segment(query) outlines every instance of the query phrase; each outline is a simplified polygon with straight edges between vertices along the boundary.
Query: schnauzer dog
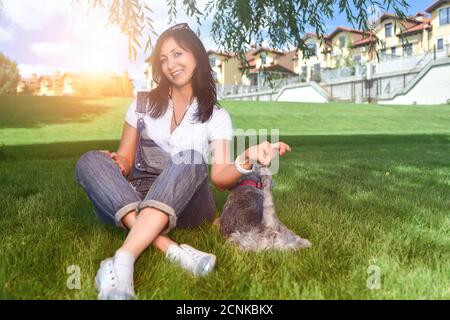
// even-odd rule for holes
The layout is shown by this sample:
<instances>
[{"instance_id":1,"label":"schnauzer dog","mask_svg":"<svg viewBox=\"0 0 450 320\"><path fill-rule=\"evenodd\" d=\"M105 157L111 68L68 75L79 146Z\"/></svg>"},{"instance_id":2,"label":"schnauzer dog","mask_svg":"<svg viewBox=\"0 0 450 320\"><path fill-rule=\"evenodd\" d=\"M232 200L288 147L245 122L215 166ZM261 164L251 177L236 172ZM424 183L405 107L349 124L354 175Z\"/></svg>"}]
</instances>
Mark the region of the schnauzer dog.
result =
<instances>
[{"instance_id":1,"label":"schnauzer dog","mask_svg":"<svg viewBox=\"0 0 450 320\"><path fill-rule=\"evenodd\" d=\"M245 176L238 185L232 188L223 209L221 216L216 222L219 226L220 232L232 243L244 250L258 251L266 249L271 249L292 250L311 247L311 243L308 239L303 239L287 228L277 217L274 206L272 193L273 181L270 169L266 167L258 166L254 173Z\"/></svg>"}]
</instances>

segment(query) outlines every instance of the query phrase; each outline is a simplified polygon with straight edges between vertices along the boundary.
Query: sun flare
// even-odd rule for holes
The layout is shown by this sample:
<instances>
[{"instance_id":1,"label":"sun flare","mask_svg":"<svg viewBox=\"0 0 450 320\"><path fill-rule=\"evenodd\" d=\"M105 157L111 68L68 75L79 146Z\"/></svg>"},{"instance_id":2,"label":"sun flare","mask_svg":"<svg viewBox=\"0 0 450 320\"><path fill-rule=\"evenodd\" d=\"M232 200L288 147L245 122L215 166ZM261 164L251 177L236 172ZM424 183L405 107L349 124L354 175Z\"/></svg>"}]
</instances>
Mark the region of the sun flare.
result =
<instances>
[{"instance_id":1,"label":"sun flare","mask_svg":"<svg viewBox=\"0 0 450 320\"><path fill-rule=\"evenodd\" d=\"M110 71L123 72L119 68L127 57L127 39L120 31L118 27L106 25L107 19L104 13L93 11L88 16L84 15L76 15L73 22L74 24L73 33L70 37L69 41L73 42L78 52L73 57L73 63L76 68L90 73L104 71Z\"/></svg>"}]
</instances>

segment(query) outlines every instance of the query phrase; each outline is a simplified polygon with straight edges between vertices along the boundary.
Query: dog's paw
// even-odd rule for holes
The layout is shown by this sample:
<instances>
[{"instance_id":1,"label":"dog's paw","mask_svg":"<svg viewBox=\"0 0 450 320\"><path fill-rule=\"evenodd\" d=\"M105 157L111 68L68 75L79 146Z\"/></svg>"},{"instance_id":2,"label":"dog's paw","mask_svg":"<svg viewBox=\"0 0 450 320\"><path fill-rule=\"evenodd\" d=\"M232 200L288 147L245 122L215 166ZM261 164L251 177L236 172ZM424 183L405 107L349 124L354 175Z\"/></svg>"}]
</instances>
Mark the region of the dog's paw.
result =
<instances>
[{"instance_id":1,"label":"dog's paw","mask_svg":"<svg viewBox=\"0 0 450 320\"><path fill-rule=\"evenodd\" d=\"M308 248L312 247L312 243L307 239L304 239L299 237L298 242L299 248Z\"/></svg>"}]
</instances>

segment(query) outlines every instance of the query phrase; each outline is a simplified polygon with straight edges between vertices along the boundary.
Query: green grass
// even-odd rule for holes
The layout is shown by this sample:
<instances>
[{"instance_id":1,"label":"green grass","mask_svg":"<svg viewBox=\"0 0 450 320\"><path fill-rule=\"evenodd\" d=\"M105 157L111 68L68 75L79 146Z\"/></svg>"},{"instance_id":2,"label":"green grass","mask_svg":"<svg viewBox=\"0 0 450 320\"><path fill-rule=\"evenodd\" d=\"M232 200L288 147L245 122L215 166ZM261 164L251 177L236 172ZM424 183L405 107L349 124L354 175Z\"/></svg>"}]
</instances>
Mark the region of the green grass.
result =
<instances>
[{"instance_id":1,"label":"green grass","mask_svg":"<svg viewBox=\"0 0 450 320\"><path fill-rule=\"evenodd\" d=\"M313 248L291 253L280 252L244 253L228 245L212 226L206 225L197 230L175 230L171 235L175 241L188 243L202 250L213 252L219 257L216 271L205 278L197 279L167 262L161 254L152 248L146 251L136 263L135 286L140 299L359 299L450 299L450 106L406 106L392 107L371 105L222 102L223 106L230 111L235 128L279 128L283 140L292 146L293 151L281 158L274 196L278 215L292 230L313 241ZM0 200L0 298L27 299L96 299L93 279L100 261L114 252L121 244L127 234L115 228L102 225L93 214L89 199L73 180L73 168L80 154L93 149L116 149L121 133L124 113L130 103L129 99L101 99L0 97L0 186L2 193ZM69 275L66 271L69 265L79 265L81 272L81 290L70 290L65 286ZM367 289L368 269L373 264L381 270L381 290ZM213 191L219 212L225 202L226 194Z\"/></svg>"}]
</instances>

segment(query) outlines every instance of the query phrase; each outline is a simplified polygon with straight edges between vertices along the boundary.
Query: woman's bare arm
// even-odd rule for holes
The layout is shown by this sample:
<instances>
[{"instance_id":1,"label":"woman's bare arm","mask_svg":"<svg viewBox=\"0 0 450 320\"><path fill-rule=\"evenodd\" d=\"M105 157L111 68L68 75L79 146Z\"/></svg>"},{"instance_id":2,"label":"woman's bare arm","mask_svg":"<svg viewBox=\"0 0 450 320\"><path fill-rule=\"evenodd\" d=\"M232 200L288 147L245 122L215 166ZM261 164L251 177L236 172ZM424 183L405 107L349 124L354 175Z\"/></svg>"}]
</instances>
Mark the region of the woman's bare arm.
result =
<instances>
[{"instance_id":1,"label":"woman's bare arm","mask_svg":"<svg viewBox=\"0 0 450 320\"><path fill-rule=\"evenodd\" d=\"M227 140L216 140L212 142L212 159L211 180L220 192L228 189L238 182L242 175L236 168L234 162L231 158L231 141ZM266 141L248 148L239 157L241 167L248 170L252 168L252 163L258 163L264 166L269 166L271 161L277 154L281 156L285 154L286 151L291 151L290 146L283 142L271 143Z\"/></svg>"},{"instance_id":2,"label":"woman's bare arm","mask_svg":"<svg viewBox=\"0 0 450 320\"><path fill-rule=\"evenodd\" d=\"M236 168L233 161L231 159L231 141L227 140L214 140L211 145L212 153L211 181L216 187L220 191L226 190L235 184L239 179L242 175ZM247 165L243 164L242 167L249 169L251 168L251 165Z\"/></svg>"},{"instance_id":3,"label":"woman's bare arm","mask_svg":"<svg viewBox=\"0 0 450 320\"><path fill-rule=\"evenodd\" d=\"M137 143L137 129L125 122L121 139L120 144L118 149L115 153L111 153L111 156L119 166L124 176L128 176L130 174L135 158L136 149Z\"/></svg>"}]
</instances>

